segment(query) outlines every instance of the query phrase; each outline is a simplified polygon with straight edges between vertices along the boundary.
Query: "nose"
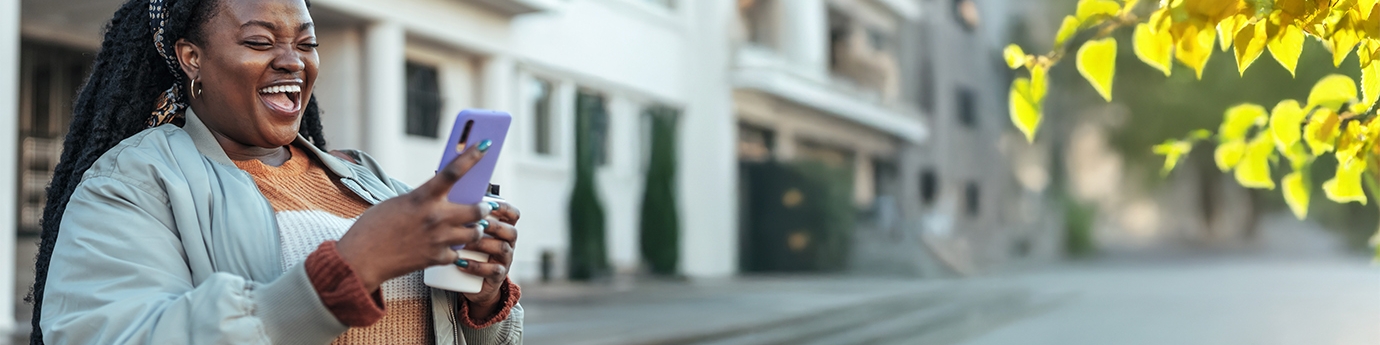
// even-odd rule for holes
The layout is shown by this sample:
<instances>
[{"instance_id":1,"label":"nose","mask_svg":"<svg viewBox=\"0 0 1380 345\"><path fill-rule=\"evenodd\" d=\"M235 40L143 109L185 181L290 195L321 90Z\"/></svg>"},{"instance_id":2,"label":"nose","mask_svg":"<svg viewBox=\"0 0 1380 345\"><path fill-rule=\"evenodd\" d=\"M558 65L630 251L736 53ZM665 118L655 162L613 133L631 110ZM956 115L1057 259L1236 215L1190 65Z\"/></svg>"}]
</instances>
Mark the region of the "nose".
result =
<instances>
[{"instance_id":1,"label":"nose","mask_svg":"<svg viewBox=\"0 0 1380 345\"><path fill-rule=\"evenodd\" d=\"M305 67L306 63L303 54L294 49L282 49L281 51L274 59L271 63L272 68L281 72L288 73L296 73L302 71Z\"/></svg>"}]
</instances>

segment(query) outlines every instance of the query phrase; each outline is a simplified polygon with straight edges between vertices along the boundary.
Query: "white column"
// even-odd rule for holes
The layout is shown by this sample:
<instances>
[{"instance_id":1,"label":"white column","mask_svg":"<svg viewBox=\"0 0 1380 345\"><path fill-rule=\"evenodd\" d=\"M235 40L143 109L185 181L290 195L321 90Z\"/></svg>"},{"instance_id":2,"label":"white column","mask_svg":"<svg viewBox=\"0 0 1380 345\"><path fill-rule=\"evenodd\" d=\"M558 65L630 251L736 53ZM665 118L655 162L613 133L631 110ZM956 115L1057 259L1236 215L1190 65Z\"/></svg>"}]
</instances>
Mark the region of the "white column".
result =
<instances>
[{"instance_id":1,"label":"white column","mask_svg":"<svg viewBox=\"0 0 1380 345\"><path fill-rule=\"evenodd\" d=\"M334 28L322 27L317 30L320 47L319 52L321 64L319 75L313 91L323 112L322 120L325 134L330 147L334 149L355 148L362 148L362 135L365 130L363 114L363 62L362 35L358 27Z\"/></svg>"},{"instance_id":2,"label":"white column","mask_svg":"<svg viewBox=\"0 0 1380 345\"><path fill-rule=\"evenodd\" d=\"M485 60L479 72L479 84L474 86L481 98L475 101L479 106L487 109L507 112L515 117L530 116L523 109L519 109L520 105L515 96L518 88L515 64L511 57L503 55L493 55ZM525 145L519 141L525 139L528 131L521 133L532 120L515 118L505 138L504 148L490 182L501 185L517 183L514 174L516 170L514 164L518 156L524 154ZM449 124L442 124L444 129Z\"/></svg>"},{"instance_id":3,"label":"white column","mask_svg":"<svg viewBox=\"0 0 1380 345\"><path fill-rule=\"evenodd\" d=\"M0 335L8 336L15 328L14 312L15 306L15 275L18 271L15 266L15 248L17 220L17 207L18 139L19 75L20 61L20 0L0 0Z\"/></svg>"},{"instance_id":4,"label":"white column","mask_svg":"<svg viewBox=\"0 0 1380 345\"><path fill-rule=\"evenodd\" d=\"M405 51L406 41L406 34L401 24L393 22L376 22L366 26L364 33L364 108L363 149L368 152L384 166L404 166L409 155L401 154L400 149L405 132L406 91L405 87L406 59Z\"/></svg>"},{"instance_id":5,"label":"white column","mask_svg":"<svg viewBox=\"0 0 1380 345\"><path fill-rule=\"evenodd\" d=\"M680 269L685 275L695 278L718 278L732 276L738 269L738 248L737 193L734 182L737 178L736 129L730 85L728 78L730 21L735 16L734 1L686 1L686 11L692 11L688 39L692 51L697 52L697 59L686 59L685 69L687 102L680 120L677 146L679 159L677 175L681 225L681 248Z\"/></svg>"},{"instance_id":6,"label":"white column","mask_svg":"<svg viewBox=\"0 0 1380 345\"><path fill-rule=\"evenodd\" d=\"M825 0L790 0L780 2L781 8L781 27L780 34L782 53L790 60L796 64L800 72L804 73L808 77L821 81L826 80L830 53L829 40L829 30L827 5Z\"/></svg>"}]
</instances>

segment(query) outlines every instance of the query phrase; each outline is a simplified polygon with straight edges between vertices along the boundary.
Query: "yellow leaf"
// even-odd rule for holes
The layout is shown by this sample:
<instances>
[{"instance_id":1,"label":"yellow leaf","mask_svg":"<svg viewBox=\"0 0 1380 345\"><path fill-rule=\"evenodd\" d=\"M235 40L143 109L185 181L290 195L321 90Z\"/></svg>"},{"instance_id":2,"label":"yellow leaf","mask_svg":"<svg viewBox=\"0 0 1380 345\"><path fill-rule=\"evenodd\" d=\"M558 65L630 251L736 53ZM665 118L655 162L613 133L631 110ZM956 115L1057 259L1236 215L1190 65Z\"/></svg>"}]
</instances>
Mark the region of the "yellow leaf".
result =
<instances>
[{"instance_id":1,"label":"yellow leaf","mask_svg":"<svg viewBox=\"0 0 1380 345\"><path fill-rule=\"evenodd\" d=\"M1296 171L1283 177L1281 182L1283 191L1284 198L1290 209L1298 219L1304 219L1307 215L1309 205L1310 189L1303 173Z\"/></svg>"},{"instance_id":2,"label":"yellow leaf","mask_svg":"<svg viewBox=\"0 0 1380 345\"><path fill-rule=\"evenodd\" d=\"M1009 96L1009 109L1012 122L1027 138L1028 142L1032 142L1042 117L1040 110L1040 100L1032 98L1030 92L1030 80L1025 78L1017 78L1012 84Z\"/></svg>"},{"instance_id":3,"label":"yellow leaf","mask_svg":"<svg viewBox=\"0 0 1380 345\"><path fill-rule=\"evenodd\" d=\"M1268 135L1261 134L1255 137L1247 146L1245 153L1235 169L1235 178L1243 187L1261 189L1275 189L1275 184L1270 175L1270 159L1274 151L1274 147Z\"/></svg>"},{"instance_id":4,"label":"yellow leaf","mask_svg":"<svg viewBox=\"0 0 1380 345\"><path fill-rule=\"evenodd\" d=\"M1355 121L1344 122L1344 127L1338 137L1336 143L1336 151L1334 154L1339 164L1355 160L1359 160L1358 157L1365 145L1361 126Z\"/></svg>"},{"instance_id":5,"label":"yellow leaf","mask_svg":"<svg viewBox=\"0 0 1380 345\"><path fill-rule=\"evenodd\" d=\"M1359 12L1361 18L1370 18L1372 14L1372 10L1377 3L1380 3L1380 0L1357 0L1356 7Z\"/></svg>"},{"instance_id":6,"label":"yellow leaf","mask_svg":"<svg viewBox=\"0 0 1380 345\"><path fill-rule=\"evenodd\" d=\"M1361 103L1367 110L1375 104L1380 95L1380 64L1372 64L1361 69L1362 89L1363 98Z\"/></svg>"},{"instance_id":7,"label":"yellow leaf","mask_svg":"<svg viewBox=\"0 0 1380 345\"><path fill-rule=\"evenodd\" d=\"M1048 67L1042 66L1032 66L1030 69L1031 78L1030 83L1030 98L1037 101L1041 100L1045 97L1048 87L1047 72L1048 74Z\"/></svg>"},{"instance_id":8,"label":"yellow leaf","mask_svg":"<svg viewBox=\"0 0 1380 345\"><path fill-rule=\"evenodd\" d=\"M1186 27L1183 35L1177 43L1174 55L1178 61L1194 70L1198 79L1201 79L1203 70L1212 54L1212 48L1215 43L1216 30L1209 27L1204 28L1194 25L1190 25Z\"/></svg>"},{"instance_id":9,"label":"yellow leaf","mask_svg":"<svg viewBox=\"0 0 1380 345\"><path fill-rule=\"evenodd\" d=\"M1148 65L1163 72L1168 77L1171 73L1172 67L1171 63L1173 48L1174 48L1172 35L1167 32L1157 33L1153 31L1149 24L1141 23L1135 28L1133 40L1134 46L1134 51L1139 59Z\"/></svg>"},{"instance_id":10,"label":"yellow leaf","mask_svg":"<svg viewBox=\"0 0 1380 345\"><path fill-rule=\"evenodd\" d=\"M1339 132L1336 128L1339 122L1339 118L1336 113L1329 109L1318 109L1310 118L1304 129L1304 134L1303 139L1312 151L1313 155L1320 155L1334 149L1334 144Z\"/></svg>"},{"instance_id":11,"label":"yellow leaf","mask_svg":"<svg viewBox=\"0 0 1380 345\"><path fill-rule=\"evenodd\" d=\"M1322 187L1326 195L1329 199L1339 203L1358 202L1364 205L1367 203L1367 198L1361 186L1361 175L1366 169L1366 161L1363 159L1355 159L1348 162L1339 162L1335 176L1331 179L1325 182Z\"/></svg>"},{"instance_id":12,"label":"yellow leaf","mask_svg":"<svg viewBox=\"0 0 1380 345\"><path fill-rule=\"evenodd\" d=\"M1363 68L1370 67L1379 55L1375 54L1376 47L1380 45L1376 40L1368 38L1363 38L1356 49L1360 66ZM1377 31L1376 35L1380 35L1380 31ZM1380 19L1379 15L1376 19ZM1379 22L1376 26L1380 26Z\"/></svg>"},{"instance_id":13,"label":"yellow leaf","mask_svg":"<svg viewBox=\"0 0 1380 345\"><path fill-rule=\"evenodd\" d=\"M1233 39L1241 30L1250 26L1249 22L1250 18L1244 14L1236 14L1226 18L1217 25L1218 35L1220 42L1220 50L1225 51L1233 45Z\"/></svg>"},{"instance_id":14,"label":"yellow leaf","mask_svg":"<svg viewBox=\"0 0 1380 345\"><path fill-rule=\"evenodd\" d=\"M1181 158L1189 153L1192 149L1192 145L1189 141L1175 140L1171 139L1161 144L1153 146L1152 151L1156 154L1165 155L1165 162L1161 174L1167 174L1173 170Z\"/></svg>"},{"instance_id":15,"label":"yellow leaf","mask_svg":"<svg viewBox=\"0 0 1380 345\"><path fill-rule=\"evenodd\" d=\"M1246 151L1247 145L1244 140L1235 140L1228 142L1220 143L1214 151L1214 159L1218 168L1224 172L1229 171L1239 163Z\"/></svg>"},{"instance_id":16,"label":"yellow leaf","mask_svg":"<svg viewBox=\"0 0 1380 345\"><path fill-rule=\"evenodd\" d=\"M1302 52L1304 41L1304 33L1298 26L1285 24L1280 26L1279 31L1275 36L1270 38L1267 44L1268 49L1275 60L1291 73L1291 76L1295 75L1295 70L1300 56Z\"/></svg>"},{"instance_id":17,"label":"yellow leaf","mask_svg":"<svg viewBox=\"0 0 1380 345\"><path fill-rule=\"evenodd\" d=\"M1291 100L1286 100L1279 102L1273 109L1269 121L1269 131L1273 138L1275 143L1280 151L1286 151L1293 145L1299 141L1303 118L1306 114L1304 110L1300 107L1297 101Z\"/></svg>"},{"instance_id":18,"label":"yellow leaf","mask_svg":"<svg viewBox=\"0 0 1380 345\"><path fill-rule=\"evenodd\" d=\"M1281 150L1280 153L1290 162L1292 167L1296 170L1301 170L1305 166L1309 164L1314 160L1315 156L1311 154L1308 148L1299 142L1294 145L1290 146L1285 150Z\"/></svg>"},{"instance_id":19,"label":"yellow leaf","mask_svg":"<svg viewBox=\"0 0 1380 345\"><path fill-rule=\"evenodd\" d=\"M1266 46L1268 40L1267 25L1266 21L1260 21L1242 30L1238 31L1235 37L1235 54L1240 75L1244 75L1244 71L1262 54Z\"/></svg>"},{"instance_id":20,"label":"yellow leaf","mask_svg":"<svg viewBox=\"0 0 1380 345\"><path fill-rule=\"evenodd\" d=\"M1218 132L1222 142L1233 141L1244 141L1246 135L1251 127L1265 124L1268 118L1268 114L1262 106L1248 103L1244 103L1230 108L1225 112L1223 120Z\"/></svg>"},{"instance_id":21,"label":"yellow leaf","mask_svg":"<svg viewBox=\"0 0 1380 345\"><path fill-rule=\"evenodd\" d=\"M1085 22L1091 19L1098 19L1104 16L1115 16L1121 9L1120 4L1110 0L1080 0L1077 6L1076 14L1079 20Z\"/></svg>"},{"instance_id":22,"label":"yellow leaf","mask_svg":"<svg viewBox=\"0 0 1380 345\"><path fill-rule=\"evenodd\" d=\"M1110 102L1115 68L1115 63L1117 52L1116 38L1108 37L1102 39L1086 42L1078 51L1076 65L1078 70L1092 85L1104 99Z\"/></svg>"},{"instance_id":23,"label":"yellow leaf","mask_svg":"<svg viewBox=\"0 0 1380 345\"><path fill-rule=\"evenodd\" d=\"M1327 76L1315 83L1309 94L1308 103L1309 108L1316 106L1333 109L1337 109L1347 102L1353 101L1357 96L1356 84L1354 80L1347 76L1338 74L1333 74Z\"/></svg>"},{"instance_id":24,"label":"yellow leaf","mask_svg":"<svg viewBox=\"0 0 1380 345\"><path fill-rule=\"evenodd\" d=\"M1065 17L1058 31L1057 31L1054 45L1056 50L1061 47L1076 34L1081 23L1076 17L1070 15Z\"/></svg>"},{"instance_id":25,"label":"yellow leaf","mask_svg":"<svg viewBox=\"0 0 1380 345\"><path fill-rule=\"evenodd\" d=\"M1333 33L1331 40L1333 55L1334 67L1338 67L1342 61L1346 58L1359 42L1360 38L1357 32L1349 26Z\"/></svg>"},{"instance_id":26,"label":"yellow leaf","mask_svg":"<svg viewBox=\"0 0 1380 345\"><path fill-rule=\"evenodd\" d=\"M1014 69L1021 67L1026 63L1026 55L1018 45L1014 44L1010 44L1005 49L1003 53L1004 57L1009 68Z\"/></svg>"}]
</instances>

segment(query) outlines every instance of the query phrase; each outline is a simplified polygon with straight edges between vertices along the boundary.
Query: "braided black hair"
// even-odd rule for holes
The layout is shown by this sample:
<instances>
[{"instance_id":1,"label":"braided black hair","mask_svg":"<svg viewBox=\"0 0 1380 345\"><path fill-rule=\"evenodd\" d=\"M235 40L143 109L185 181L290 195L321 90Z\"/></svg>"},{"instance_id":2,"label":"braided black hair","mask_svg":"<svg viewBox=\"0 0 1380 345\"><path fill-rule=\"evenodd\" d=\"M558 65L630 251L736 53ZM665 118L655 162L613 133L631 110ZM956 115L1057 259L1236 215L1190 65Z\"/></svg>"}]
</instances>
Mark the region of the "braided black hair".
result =
<instances>
[{"instance_id":1,"label":"braided black hair","mask_svg":"<svg viewBox=\"0 0 1380 345\"><path fill-rule=\"evenodd\" d=\"M26 300L33 304L31 344L43 345L40 323L44 290L50 261L65 209L84 172L102 155L119 142L145 129L159 95L179 78L187 85L189 80L181 70L171 70L154 47L154 38L150 27L149 0L128 0L116 12L106 27L100 50L96 56L89 76L77 95L70 128L64 142L64 149L47 192L47 201L41 223L42 233L35 265L35 281ZM203 26L219 9L219 0L165 0L166 20L164 34L168 43L183 39L199 45L204 44ZM325 144L319 109L314 95L306 106L299 132L315 146L324 150Z\"/></svg>"}]
</instances>

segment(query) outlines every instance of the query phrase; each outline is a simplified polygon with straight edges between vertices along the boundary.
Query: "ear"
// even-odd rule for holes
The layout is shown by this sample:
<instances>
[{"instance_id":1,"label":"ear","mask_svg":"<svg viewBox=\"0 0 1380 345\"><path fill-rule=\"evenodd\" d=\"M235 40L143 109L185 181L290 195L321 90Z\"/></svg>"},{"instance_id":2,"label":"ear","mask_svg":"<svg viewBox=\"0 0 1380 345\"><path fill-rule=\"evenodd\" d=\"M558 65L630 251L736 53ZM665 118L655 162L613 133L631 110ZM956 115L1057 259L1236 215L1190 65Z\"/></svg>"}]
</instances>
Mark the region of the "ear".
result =
<instances>
[{"instance_id":1,"label":"ear","mask_svg":"<svg viewBox=\"0 0 1380 345\"><path fill-rule=\"evenodd\" d=\"M193 79L199 77L200 64L203 53L200 47L184 39L179 39L175 44L175 52L181 68L187 77Z\"/></svg>"}]
</instances>

